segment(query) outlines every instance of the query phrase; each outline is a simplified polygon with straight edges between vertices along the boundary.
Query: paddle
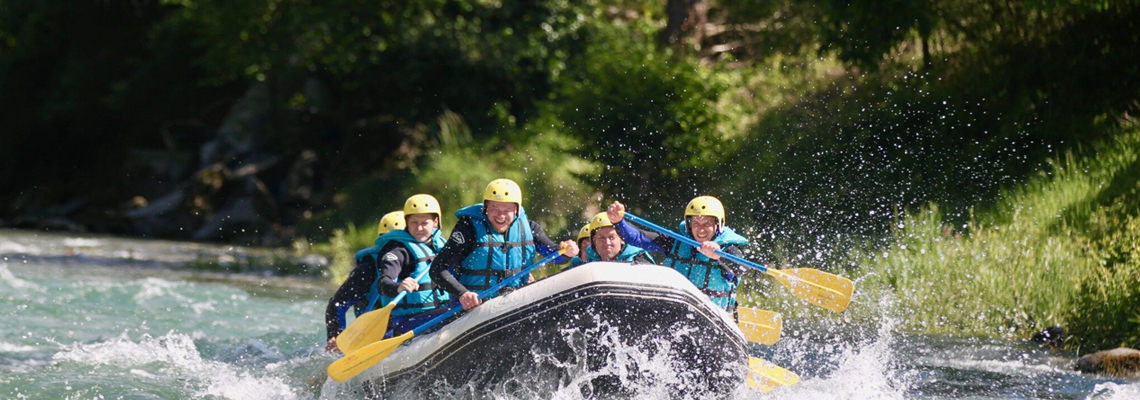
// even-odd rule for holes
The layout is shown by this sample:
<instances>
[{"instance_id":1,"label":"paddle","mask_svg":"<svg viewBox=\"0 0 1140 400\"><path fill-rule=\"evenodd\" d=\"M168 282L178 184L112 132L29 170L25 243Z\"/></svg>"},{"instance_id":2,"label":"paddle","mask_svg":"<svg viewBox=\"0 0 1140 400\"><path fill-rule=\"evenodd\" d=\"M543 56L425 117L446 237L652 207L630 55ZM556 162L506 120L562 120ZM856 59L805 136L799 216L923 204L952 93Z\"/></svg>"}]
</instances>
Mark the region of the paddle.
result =
<instances>
[{"instance_id":1,"label":"paddle","mask_svg":"<svg viewBox=\"0 0 1140 400\"><path fill-rule=\"evenodd\" d=\"M387 357L399 346L416 335L420 334L462 310L462 305L457 305L446 312L399 336L371 343L347 354L342 358L330 364L328 370L329 377L338 382L342 382L355 376ZM516 274L477 294L481 298L485 298L494 294L500 289L529 273L540 266L552 261L564 253L563 249L528 266Z\"/></svg>"},{"instance_id":2,"label":"paddle","mask_svg":"<svg viewBox=\"0 0 1140 400\"><path fill-rule=\"evenodd\" d=\"M797 374L776 365L768 361L754 357L749 357L749 370L746 379L747 384L752 388L766 393L780 386L789 386L798 382L800 378Z\"/></svg>"},{"instance_id":3,"label":"paddle","mask_svg":"<svg viewBox=\"0 0 1140 400\"><path fill-rule=\"evenodd\" d=\"M361 315L352 322L341 334L337 336L336 345L343 353L349 353L367 344L381 340L386 332L391 313L395 307L405 296L409 292L401 291L395 298L382 308L370 311ZM412 278L418 282L430 271L426 269Z\"/></svg>"},{"instance_id":4,"label":"paddle","mask_svg":"<svg viewBox=\"0 0 1140 400\"><path fill-rule=\"evenodd\" d=\"M782 317L779 313L771 311L751 308L740 306L737 311L738 324L745 337L748 341L765 345L770 346L776 343L780 336L782 329Z\"/></svg>"},{"instance_id":5,"label":"paddle","mask_svg":"<svg viewBox=\"0 0 1140 400\"><path fill-rule=\"evenodd\" d=\"M719 250L715 253L734 262L760 270L774 277L792 292L795 296L822 307L837 312L843 312L849 305L854 288L853 282L847 278L814 269L802 268L779 270L774 270L760 264L755 263L734 255ZM700 247L700 243L693 239L672 231L641 218L627 212L623 216L635 222L649 227L661 233L694 247Z\"/></svg>"}]
</instances>

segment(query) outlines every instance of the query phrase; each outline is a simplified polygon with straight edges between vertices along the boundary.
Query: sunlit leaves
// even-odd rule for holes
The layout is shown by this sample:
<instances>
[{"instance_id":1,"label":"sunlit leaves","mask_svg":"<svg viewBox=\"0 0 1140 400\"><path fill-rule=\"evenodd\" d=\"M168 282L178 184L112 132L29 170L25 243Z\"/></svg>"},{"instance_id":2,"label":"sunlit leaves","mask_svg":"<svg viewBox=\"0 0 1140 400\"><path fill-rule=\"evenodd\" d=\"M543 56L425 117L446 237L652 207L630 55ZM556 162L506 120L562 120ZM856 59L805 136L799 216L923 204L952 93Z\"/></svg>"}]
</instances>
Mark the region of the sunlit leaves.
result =
<instances>
[{"instance_id":1,"label":"sunlit leaves","mask_svg":"<svg viewBox=\"0 0 1140 400\"><path fill-rule=\"evenodd\" d=\"M723 135L719 129L724 117L715 106L720 94L726 87L714 70L685 58L677 57L656 48L651 40L653 29L638 21L628 26L616 24L599 24L590 31L593 43L561 76L557 92L559 97L552 99L565 124L565 129L583 142L580 152L585 158L606 164L606 172L598 177L587 177L607 193L633 201L667 198L672 194L690 196L691 192L663 187L670 181L690 183L699 170L717 161Z\"/></svg>"}]
</instances>

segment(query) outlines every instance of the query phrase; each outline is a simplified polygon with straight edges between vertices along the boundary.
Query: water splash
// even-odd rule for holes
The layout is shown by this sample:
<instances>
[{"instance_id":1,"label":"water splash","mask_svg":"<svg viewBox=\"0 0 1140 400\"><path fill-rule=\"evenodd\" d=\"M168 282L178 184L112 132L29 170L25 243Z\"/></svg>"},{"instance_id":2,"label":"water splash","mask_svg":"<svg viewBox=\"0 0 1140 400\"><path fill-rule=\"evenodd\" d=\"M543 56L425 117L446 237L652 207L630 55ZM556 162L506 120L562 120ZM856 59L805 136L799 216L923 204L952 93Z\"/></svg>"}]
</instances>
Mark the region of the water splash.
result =
<instances>
[{"instance_id":1,"label":"water splash","mask_svg":"<svg viewBox=\"0 0 1140 400\"><path fill-rule=\"evenodd\" d=\"M176 379L185 380L188 391L192 397L214 396L234 400L253 399L301 399L301 395L280 376L243 370L227 363L203 359L191 335L172 333L155 338L145 334L136 341L125 334L104 342L68 345L53 356L53 363L73 369L92 367L101 374L115 374L115 371L125 372L145 381Z\"/></svg>"},{"instance_id":2,"label":"water splash","mask_svg":"<svg viewBox=\"0 0 1140 400\"><path fill-rule=\"evenodd\" d=\"M0 263L0 284L6 285L12 289L31 291L42 291L43 289L38 285L29 281L18 278L9 270L7 263Z\"/></svg>"},{"instance_id":3,"label":"water splash","mask_svg":"<svg viewBox=\"0 0 1140 400\"><path fill-rule=\"evenodd\" d=\"M1092 392L1088 397L1091 400L1127 400L1140 398L1140 383L1125 384L1110 382L1100 384L1096 385Z\"/></svg>"}]
</instances>

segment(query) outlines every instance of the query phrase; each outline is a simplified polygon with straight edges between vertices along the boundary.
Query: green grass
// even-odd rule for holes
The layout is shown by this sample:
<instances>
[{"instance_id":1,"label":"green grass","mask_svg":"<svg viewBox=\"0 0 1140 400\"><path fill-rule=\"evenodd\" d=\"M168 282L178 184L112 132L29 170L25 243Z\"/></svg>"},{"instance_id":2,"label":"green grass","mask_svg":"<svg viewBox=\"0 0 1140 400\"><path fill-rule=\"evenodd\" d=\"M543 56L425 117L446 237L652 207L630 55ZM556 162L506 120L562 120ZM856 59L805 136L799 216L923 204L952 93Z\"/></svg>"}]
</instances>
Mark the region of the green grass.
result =
<instances>
[{"instance_id":1,"label":"green grass","mask_svg":"<svg viewBox=\"0 0 1140 400\"><path fill-rule=\"evenodd\" d=\"M1100 348L1140 343L1140 221L1137 216L1139 129L1128 126L1115 140L1089 150L1082 156L1066 156L1016 190L1005 193L994 207L971 213L970 223L958 226L947 225L938 206L932 204L897 221L889 247L853 253L852 260L859 268L857 297L852 309L856 316L871 318L883 303L892 305L887 312L903 321L901 327L923 332L1013 338L1025 338L1044 327L1058 325L1067 328L1072 336L1069 345Z\"/></svg>"},{"instance_id":2,"label":"green grass","mask_svg":"<svg viewBox=\"0 0 1140 400\"><path fill-rule=\"evenodd\" d=\"M437 139L440 144L401 176L379 176L361 182L339 194L345 206L321 217L322 224L333 233L328 239L313 243L298 241L295 245L299 252L313 252L331 255L333 260L327 275L334 284L342 283L354 265L355 251L372 246L376 236L376 225L384 213L402 208L404 198L419 193L430 193L439 200L443 209L442 230L446 237L457 220L453 213L460 208L481 202L483 191L487 183L496 178L508 178L517 181L524 190L523 202L529 217L542 225L547 235L556 241L572 237L590 212L596 212L597 205L592 206L585 201L591 198L592 191L576 178L575 174L593 173L597 166L572 155L570 151L576 144L551 128L541 128L538 122L523 128L519 135L525 137L508 145L496 138L480 141L475 141L458 115L447 113L441 118ZM541 276L557 271L561 267L549 266L535 274Z\"/></svg>"}]
</instances>

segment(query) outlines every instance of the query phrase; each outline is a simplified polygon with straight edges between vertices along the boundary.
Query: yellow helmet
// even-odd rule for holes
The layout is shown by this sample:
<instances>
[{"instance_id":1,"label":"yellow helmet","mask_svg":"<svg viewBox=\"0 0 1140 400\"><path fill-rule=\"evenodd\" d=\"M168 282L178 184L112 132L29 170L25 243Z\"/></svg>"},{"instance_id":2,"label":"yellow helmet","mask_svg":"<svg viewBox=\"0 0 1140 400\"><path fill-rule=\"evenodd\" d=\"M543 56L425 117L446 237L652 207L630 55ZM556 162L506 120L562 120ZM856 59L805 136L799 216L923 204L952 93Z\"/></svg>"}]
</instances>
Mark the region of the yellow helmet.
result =
<instances>
[{"instance_id":1,"label":"yellow helmet","mask_svg":"<svg viewBox=\"0 0 1140 400\"><path fill-rule=\"evenodd\" d=\"M699 196L689 202L685 209L685 217L698 215L709 216L713 216L717 218L719 223L723 224L725 220L725 212L722 203L714 197L710 196Z\"/></svg>"},{"instance_id":2,"label":"yellow helmet","mask_svg":"<svg viewBox=\"0 0 1140 400\"><path fill-rule=\"evenodd\" d=\"M416 194L407 199L404 206L403 213L405 216L419 214L434 214L438 216L442 216L441 208L437 199L430 195L426 194Z\"/></svg>"},{"instance_id":3,"label":"yellow helmet","mask_svg":"<svg viewBox=\"0 0 1140 400\"><path fill-rule=\"evenodd\" d=\"M515 203L521 206L522 202L521 189L517 183L509 179L502 178L491 181L487 186L484 193L483 200L487 201L508 202Z\"/></svg>"},{"instance_id":4,"label":"yellow helmet","mask_svg":"<svg viewBox=\"0 0 1140 400\"><path fill-rule=\"evenodd\" d=\"M589 226L589 231L591 236L595 230L602 227L613 226L613 225L610 221L606 212L600 212L593 217L590 221Z\"/></svg>"},{"instance_id":5,"label":"yellow helmet","mask_svg":"<svg viewBox=\"0 0 1140 400\"><path fill-rule=\"evenodd\" d=\"M592 225L588 223L584 225L583 225L578 234L577 235L576 240L580 240L591 237L590 236L591 232L590 225Z\"/></svg>"},{"instance_id":6,"label":"yellow helmet","mask_svg":"<svg viewBox=\"0 0 1140 400\"><path fill-rule=\"evenodd\" d=\"M382 235L395 230L405 229L406 225L405 226L404 212L400 211L395 211L387 213L383 216L379 224L378 231L378 235Z\"/></svg>"}]
</instances>

